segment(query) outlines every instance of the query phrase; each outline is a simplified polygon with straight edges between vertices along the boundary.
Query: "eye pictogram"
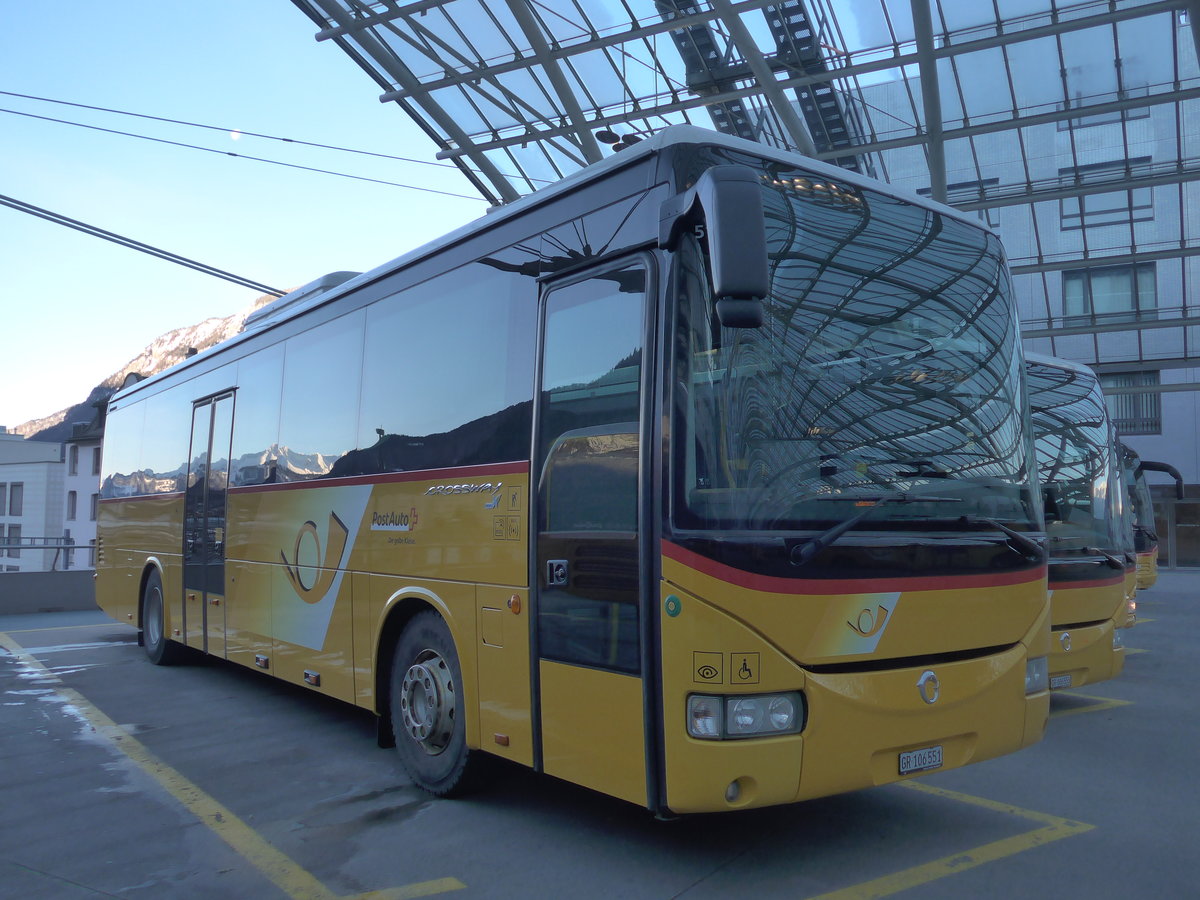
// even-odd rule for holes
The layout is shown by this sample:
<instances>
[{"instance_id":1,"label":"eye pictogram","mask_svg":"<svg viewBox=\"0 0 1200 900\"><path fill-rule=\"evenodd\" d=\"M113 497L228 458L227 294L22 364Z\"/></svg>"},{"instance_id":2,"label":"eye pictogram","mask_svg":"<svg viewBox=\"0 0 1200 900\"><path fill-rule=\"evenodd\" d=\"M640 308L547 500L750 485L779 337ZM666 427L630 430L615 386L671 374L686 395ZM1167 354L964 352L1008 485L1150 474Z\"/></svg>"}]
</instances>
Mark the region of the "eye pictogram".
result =
<instances>
[{"instance_id":1,"label":"eye pictogram","mask_svg":"<svg viewBox=\"0 0 1200 900\"><path fill-rule=\"evenodd\" d=\"M697 671L697 675L701 678L706 680L715 678L719 673L718 669L711 665L702 665Z\"/></svg>"}]
</instances>

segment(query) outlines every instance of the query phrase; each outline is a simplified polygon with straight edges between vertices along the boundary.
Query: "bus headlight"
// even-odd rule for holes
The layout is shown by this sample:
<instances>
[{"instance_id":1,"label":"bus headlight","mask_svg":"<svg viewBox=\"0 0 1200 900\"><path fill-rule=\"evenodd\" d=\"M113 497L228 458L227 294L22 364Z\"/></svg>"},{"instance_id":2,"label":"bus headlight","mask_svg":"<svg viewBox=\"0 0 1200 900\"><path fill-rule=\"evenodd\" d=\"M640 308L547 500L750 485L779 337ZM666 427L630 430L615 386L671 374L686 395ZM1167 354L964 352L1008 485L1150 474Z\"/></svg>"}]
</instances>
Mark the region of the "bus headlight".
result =
<instances>
[{"instance_id":1,"label":"bus headlight","mask_svg":"<svg viewBox=\"0 0 1200 900\"><path fill-rule=\"evenodd\" d=\"M722 731L721 723L722 719L720 698L712 696L698 695L691 695L688 699L688 732L693 737L704 739L720 739Z\"/></svg>"},{"instance_id":2,"label":"bus headlight","mask_svg":"<svg viewBox=\"0 0 1200 900\"><path fill-rule=\"evenodd\" d=\"M778 694L721 696L707 695L689 695L687 703L688 732L693 737L703 739L733 739L796 733L803 728L806 710L803 695L798 691Z\"/></svg>"},{"instance_id":3,"label":"bus headlight","mask_svg":"<svg viewBox=\"0 0 1200 900\"><path fill-rule=\"evenodd\" d=\"M1048 673L1048 660L1046 656L1027 660L1025 682L1025 691L1027 695L1047 690L1049 678Z\"/></svg>"}]
</instances>

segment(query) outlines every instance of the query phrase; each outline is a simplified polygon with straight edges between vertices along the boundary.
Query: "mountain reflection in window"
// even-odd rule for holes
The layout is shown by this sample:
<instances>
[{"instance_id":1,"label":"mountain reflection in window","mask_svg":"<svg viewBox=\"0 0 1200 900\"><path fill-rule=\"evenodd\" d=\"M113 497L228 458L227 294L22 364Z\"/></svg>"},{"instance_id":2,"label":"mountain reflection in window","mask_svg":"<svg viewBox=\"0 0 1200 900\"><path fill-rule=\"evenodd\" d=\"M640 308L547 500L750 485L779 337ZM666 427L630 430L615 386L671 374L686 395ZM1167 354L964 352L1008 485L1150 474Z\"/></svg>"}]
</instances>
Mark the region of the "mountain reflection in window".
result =
<instances>
[{"instance_id":1,"label":"mountain reflection in window","mask_svg":"<svg viewBox=\"0 0 1200 900\"><path fill-rule=\"evenodd\" d=\"M543 488L546 498L546 530L550 532L589 532L608 531L631 532L636 531L637 511L638 438L636 422L617 426L606 426L567 433L558 438L549 453L545 464Z\"/></svg>"}]
</instances>

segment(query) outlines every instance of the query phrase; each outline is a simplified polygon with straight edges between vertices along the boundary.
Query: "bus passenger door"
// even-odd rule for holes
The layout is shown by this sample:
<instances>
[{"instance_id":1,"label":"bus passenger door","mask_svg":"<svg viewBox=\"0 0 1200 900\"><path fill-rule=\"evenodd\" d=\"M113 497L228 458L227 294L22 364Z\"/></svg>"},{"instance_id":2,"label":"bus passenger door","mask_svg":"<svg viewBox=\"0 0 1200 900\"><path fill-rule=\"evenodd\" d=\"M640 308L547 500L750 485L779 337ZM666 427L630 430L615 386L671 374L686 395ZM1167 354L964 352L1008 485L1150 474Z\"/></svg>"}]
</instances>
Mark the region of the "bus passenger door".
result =
<instances>
[{"instance_id":1,"label":"bus passenger door","mask_svg":"<svg viewBox=\"0 0 1200 900\"><path fill-rule=\"evenodd\" d=\"M229 392L195 403L193 411L191 446L186 486L183 558L184 566L184 626L187 645L223 657L225 653L225 552L226 500L229 474L233 408L233 393Z\"/></svg>"},{"instance_id":2,"label":"bus passenger door","mask_svg":"<svg viewBox=\"0 0 1200 900\"><path fill-rule=\"evenodd\" d=\"M646 268L626 265L548 289L543 308L542 368L534 475L537 479L537 532L535 572L540 753L546 772L640 804L647 801L641 645L642 553L641 507L643 355L646 327Z\"/></svg>"}]
</instances>

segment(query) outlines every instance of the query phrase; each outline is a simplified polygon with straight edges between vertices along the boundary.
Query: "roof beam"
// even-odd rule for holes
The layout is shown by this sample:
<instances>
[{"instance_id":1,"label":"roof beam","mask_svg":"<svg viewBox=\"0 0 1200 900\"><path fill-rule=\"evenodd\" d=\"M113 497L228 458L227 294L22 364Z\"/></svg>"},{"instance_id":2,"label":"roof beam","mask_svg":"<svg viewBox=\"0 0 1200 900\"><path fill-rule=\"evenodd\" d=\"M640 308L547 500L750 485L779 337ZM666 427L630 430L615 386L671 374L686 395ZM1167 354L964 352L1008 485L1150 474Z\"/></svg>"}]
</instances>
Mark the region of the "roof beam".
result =
<instances>
[{"instance_id":1,"label":"roof beam","mask_svg":"<svg viewBox=\"0 0 1200 900\"><path fill-rule=\"evenodd\" d=\"M780 87L774 74L767 64L753 37L739 15L733 10L728 0L709 0L712 9L719 14L733 44L740 52L757 80L759 89L769 101L773 110L788 133L794 147L807 156L814 157L818 154L815 145L806 125L800 117L791 101Z\"/></svg>"},{"instance_id":2,"label":"roof beam","mask_svg":"<svg viewBox=\"0 0 1200 900\"><path fill-rule=\"evenodd\" d=\"M1036 274L1046 272L1119 265L1128 265L1147 262L1187 258L1200 255L1200 246L1186 246L1153 251L1143 251L1124 254L1075 258L1065 260L1047 261L1024 265L1010 265L1010 273L1014 275Z\"/></svg>"},{"instance_id":3,"label":"roof beam","mask_svg":"<svg viewBox=\"0 0 1200 900\"><path fill-rule=\"evenodd\" d=\"M507 5L531 45L536 59L546 74L573 128L576 141L588 163L598 162L602 157L600 149L574 91L563 73L558 61L552 57L549 46L538 22L530 9L529 0L507 0Z\"/></svg>"},{"instance_id":4,"label":"roof beam","mask_svg":"<svg viewBox=\"0 0 1200 900\"><path fill-rule=\"evenodd\" d=\"M552 47L548 55L555 60L564 60L587 53L651 38L694 25L709 23L718 17L712 9L678 16L668 21L639 26L567 46ZM432 91L469 83L484 77L504 74L529 68L536 60L530 56L518 56L492 65L481 64L480 68L475 68L423 83L423 90ZM738 14L760 10L775 4L778 0L747 0L731 5L731 9ZM401 90L384 95L383 100L403 99L407 95Z\"/></svg>"},{"instance_id":5,"label":"roof beam","mask_svg":"<svg viewBox=\"0 0 1200 900\"><path fill-rule=\"evenodd\" d=\"M460 156L467 156L472 164L490 183L503 201L517 200L521 196L485 154L471 147L471 138L441 106L424 96L415 96L414 100L451 141L464 149ZM416 76L384 45L370 31L357 31L353 37L393 82L416 89L420 87ZM336 0L311 0L320 6L330 20L348 24L352 22L346 10L337 4Z\"/></svg>"},{"instance_id":6,"label":"roof beam","mask_svg":"<svg viewBox=\"0 0 1200 900\"><path fill-rule=\"evenodd\" d=\"M926 139L926 157L930 174L931 196L937 202L946 202L947 182L943 134L943 120L936 60L933 55L934 45L931 14L928 0L910 0L920 76Z\"/></svg>"},{"instance_id":7,"label":"roof beam","mask_svg":"<svg viewBox=\"0 0 1200 900\"><path fill-rule=\"evenodd\" d=\"M948 130L943 133L944 140L952 140L1058 122L1090 115L1098 115L1170 103L1176 103L1200 97L1200 88L1190 88L1133 98L1128 98L1027 116L1019 116L994 122L967 126ZM927 139L922 135L916 134L899 138L877 141L819 154L817 158L826 160L844 156L849 152L862 154L919 145Z\"/></svg>"},{"instance_id":8,"label":"roof beam","mask_svg":"<svg viewBox=\"0 0 1200 900\"><path fill-rule=\"evenodd\" d=\"M954 200L947 201L954 208L965 211L1001 208L1111 192L1178 184L1200 180L1200 167L1188 169L1181 165L1176 168L1159 174L1127 177L1122 173L1119 177L1103 180L1096 179L1050 187L1032 187L1019 193L996 197L989 197L985 194L983 199L959 202Z\"/></svg>"}]
</instances>

